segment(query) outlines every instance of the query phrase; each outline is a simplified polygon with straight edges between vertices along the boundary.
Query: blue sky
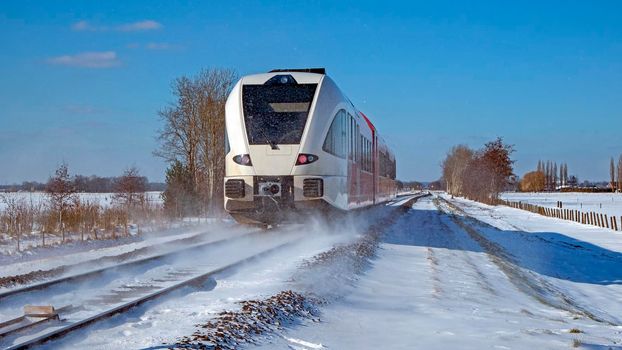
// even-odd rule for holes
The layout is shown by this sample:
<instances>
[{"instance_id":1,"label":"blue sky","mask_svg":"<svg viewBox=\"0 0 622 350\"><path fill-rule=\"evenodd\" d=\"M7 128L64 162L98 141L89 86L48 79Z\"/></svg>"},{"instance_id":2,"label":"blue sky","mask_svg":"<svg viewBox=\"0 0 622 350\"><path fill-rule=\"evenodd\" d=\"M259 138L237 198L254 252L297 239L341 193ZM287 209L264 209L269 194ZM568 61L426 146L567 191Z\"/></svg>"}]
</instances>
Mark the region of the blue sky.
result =
<instances>
[{"instance_id":1,"label":"blue sky","mask_svg":"<svg viewBox=\"0 0 622 350\"><path fill-rule=\"evenodd\" d=\"M439 177L442 157L453 144L463 143L476 147L500 135L516 146L516 172L520 175L536 166L538 158L568 162L569 172L583 179L607 179L609 157L622 153L622 3L618 1L431 2L303 1L272 2L246 1L195 2L115 1L1 1L0 12L0 184L46 179L60 162L67 161L73 173L115 175L133 164L152 180L163 180L164 163L150 153L156 148L155 134L160 125L156 112L172 100L169 84L177 76L193 74L206 67L234 68L242 75L286 67L325 67L358 108L369 115L397 154L399 179L433 180Z\"/></svg>"}]
</instances>

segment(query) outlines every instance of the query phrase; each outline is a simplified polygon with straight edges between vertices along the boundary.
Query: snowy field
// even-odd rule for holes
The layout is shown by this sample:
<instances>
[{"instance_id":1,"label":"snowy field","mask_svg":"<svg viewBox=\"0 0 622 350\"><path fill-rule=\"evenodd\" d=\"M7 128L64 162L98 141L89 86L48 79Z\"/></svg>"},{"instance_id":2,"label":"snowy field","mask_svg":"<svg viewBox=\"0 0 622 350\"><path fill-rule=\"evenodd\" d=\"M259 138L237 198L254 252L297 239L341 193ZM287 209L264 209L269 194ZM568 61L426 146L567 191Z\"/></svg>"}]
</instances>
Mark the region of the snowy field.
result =
<instances>
[{"instance_id":1,"label":"snowy field","mask_svg":"<svg viewBox=\"0 0 622 350\"><path fill-rule=\"evenodd\" d=\"M13 198L24 201L28 205L32 204L33 206L44 205L48 200L46 193L42 192L0 192L0 211L5 210L6 204L2 197ZM105 207L112 206L114 193L77 193L77 194L82 202L98 203ZM146 192L146 200L151 203L158 204L162 204L161 192L155 191L150 192Z\"/></svg>"},{"instance_id":2,"label":"snowy field","mask_svg":"<svg viewBox=\"0 0 622 350\"><path fill-rule=\"evenodd\" d=\"M590 211L618 217L622 216L622 193L578 193L574 192L562 193L533 193L507 192L500 195L501 199L517 202L520 201L545 207L555 208L557 201L561 201L564 208L586 212Z\"/></svg>"},{"instance_id":3,"label":"snowy field","mask_svg":"<svg viewBox=\"0 0 622 350\"><path fill-rule=\"evenodd\" d=\"M543 216L504 206L490 206L438 193L430 197L423 198L389 224L383 225L376 252L360 266L348 250L330 258L323 254L332 248L360 240L366 228L378 222L398 206L387 206L329 225L319 222L272 231L244 246L228 245L197 258L197 263L218 264L263 245L295 238L295 244L247 266L216 276L209 286L187 290L61 339L43 348L138 349L174 348L180 338L204 331L201 326L217 318L222 311L237 312L244 300L263 300L287 290L322 298L317 317L301 317L273 327L271 331L242 340L234 348L300 350L323 349L563 349L619 349L622 342L622 235L606 229ZM103 284L96 289L86 286L70 295L88 300L88 293L104 293L109 285ZM72 256L71 263L112 252L94 250ZM27 264L8 264L7 268L21 272L42 267L34 260L31 267ZM140 282L139 276L125 276L121 280L106 282L113 286ZM210 236L234 232L234 227L212 226ZM314 268L304 262L321 255L326 262ZM156 266L144 274L156 277L163 267ZM65 259L59 258L53 262L59 264Z\"/></svg>"}]
</instances>

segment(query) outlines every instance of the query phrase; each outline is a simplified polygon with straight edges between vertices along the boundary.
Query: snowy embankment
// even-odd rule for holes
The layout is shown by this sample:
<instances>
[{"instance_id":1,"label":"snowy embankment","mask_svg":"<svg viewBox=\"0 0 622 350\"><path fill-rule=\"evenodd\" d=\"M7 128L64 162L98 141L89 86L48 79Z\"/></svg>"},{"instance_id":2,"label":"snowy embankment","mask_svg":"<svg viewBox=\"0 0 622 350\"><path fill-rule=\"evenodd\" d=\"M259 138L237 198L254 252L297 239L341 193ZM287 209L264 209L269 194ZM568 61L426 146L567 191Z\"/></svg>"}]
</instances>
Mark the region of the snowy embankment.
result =
<instances>
[{"instance_id":1,"label":"snowy embankment","mask_svg":"<svg viewBox=\"0 0 622 350\"><path fill-rule=\"evenodd\" d=\"M528 203L550 208L556 208L558 200L562 202L563 208L585 212L594 212L620 218L622 215L622 193L588 193L570 192L564 193L550 192L533 193L511 192L501 193L500 198L508 201Z\"/></svg>"},{"instance_id":2,"label":"snowy embankment","mask_svg":"<svg viewBox=\"0 0 622 350\"><path fill-rule=\"evenodd\" d=\"M617 347L621 340L622 310L619 301L622 296L622 236L611 231L550 218L507 207L493 207L469 201L443 197L420 200L408 214L387 230L379 251L370 268L342 300L322 308L321 323L307 322L305 326L288 329L274 342L260 346L266 349L309 349L322 347L329 349L375 349L380 348L403 349L441 349L524 348L543 349L581 347L592 349Z\"/></svg>"}]
</instances>

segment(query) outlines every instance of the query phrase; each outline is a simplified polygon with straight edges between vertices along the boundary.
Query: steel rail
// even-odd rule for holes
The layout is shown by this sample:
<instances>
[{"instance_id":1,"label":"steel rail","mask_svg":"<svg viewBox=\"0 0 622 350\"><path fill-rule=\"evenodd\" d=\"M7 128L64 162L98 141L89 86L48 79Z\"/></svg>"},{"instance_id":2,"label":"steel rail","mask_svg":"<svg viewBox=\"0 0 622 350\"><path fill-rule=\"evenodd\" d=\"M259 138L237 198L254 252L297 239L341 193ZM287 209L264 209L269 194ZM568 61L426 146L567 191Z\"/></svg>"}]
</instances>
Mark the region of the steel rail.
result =
<instances>
[{"instance_id":1,"label":"steel rail","mask_svg":"<svg viewBox=\"0 0 622 350\"><path fill-rule=\"evenodd\" d=\"M201 284L214 275L224 272L233 268L242 266L248 263L270 254L289 245L296 243L296 241L292 241L283 243L222 267L215 269L168 287L105 311L95 315L73 323L38 337L12 346L5 350L20 350L32 348L62 337L76 330L86 327L95 323L126 312L145 303L166 295L181 288L188 286Z\"/></svg>"},{"instance_id":2,"label":"steel rail","mask_svg":"<svg viewBox=\"0 0 622 350\"><path fill-rule=\"evenodd\" d=\"M264 232L264 230L257 230L234 237L229 237L214 241L207 242L194 245L184 248L161 254L105 267L55 279L26 286L24 287L13 289L0 293L0 300L20 294L31 292L31 291L44 289L57 284L80 281L92 278L105 272L112 271L132 266L139 266L151 262L174 257L180 255L189 251L201 249L210 246L218 246L230 242L243 239Z\"/></svg>"}]
</instances>

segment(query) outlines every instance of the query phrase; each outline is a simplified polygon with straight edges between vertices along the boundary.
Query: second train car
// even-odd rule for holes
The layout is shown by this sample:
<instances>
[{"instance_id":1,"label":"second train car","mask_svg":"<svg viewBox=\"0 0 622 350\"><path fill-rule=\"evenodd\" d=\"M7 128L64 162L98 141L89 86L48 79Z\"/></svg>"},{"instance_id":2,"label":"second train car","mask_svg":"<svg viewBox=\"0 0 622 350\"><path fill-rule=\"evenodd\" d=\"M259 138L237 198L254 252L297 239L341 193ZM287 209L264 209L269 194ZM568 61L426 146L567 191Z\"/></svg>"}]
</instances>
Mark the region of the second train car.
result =
<instances>
[{"instance_id":1,"label":"second train car","mask_svg":"<svg viewBox=\"0 0 622 350\"><path fill-rule=\"evenodd\" d=\"M292 213L305 213L314 209L346 211L369 206L393 199L396 195L396 162L393 154L369 119L353 105L324 70L320 69L278 69L268 73L245 76L235 85L226 102L226 151L224 187L224 207L238 222L269 224L282 221Z\"/></svg>"}]
</instances>

